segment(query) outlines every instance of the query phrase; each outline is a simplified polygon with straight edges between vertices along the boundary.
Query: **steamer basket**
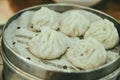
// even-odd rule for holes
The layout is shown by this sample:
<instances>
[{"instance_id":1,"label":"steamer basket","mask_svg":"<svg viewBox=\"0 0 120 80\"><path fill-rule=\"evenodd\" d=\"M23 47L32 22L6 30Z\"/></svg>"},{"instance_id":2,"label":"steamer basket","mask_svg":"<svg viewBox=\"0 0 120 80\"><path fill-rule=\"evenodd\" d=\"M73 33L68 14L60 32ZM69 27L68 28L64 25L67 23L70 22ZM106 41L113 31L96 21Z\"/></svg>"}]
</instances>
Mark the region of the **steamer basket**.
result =
<instances>
[{"instance_id":1,"label":"steamer basket","mask_svg":"<svg viewBox=\"0 0 120 80\"><path fill-rule=\"evenodd\" d=\"M41 79L34 76L28 73L27 73L20 69L10 62L4 54L1 54L3 61L4 65L3 63L4 68L3 71L3 77L2 75L3 79L1 80L44 80L46 79ZM108 75L97 80L119 80L120 78L120 66L119 68L115 70L115 71Z\"/></svg>"},{"instance_id":2,"label":"steamer basket","mask_svg":"<svg viewBox=\"0 0 120 80\"><path fill-rule=\"evenodd\" d=\"M39 78L38 78L30 74L25 72L14 65L10 62L4 54L0 55L2 56L3 62L3 68L4 66L3 73L3 80L44 80Z\"/></svg>"},{"instance_id":3,"label":"steamer basket","mask_svg":"<svg viewBox=\"0 0 120 80\"><path fill-rule=\"evenodd\" d=\"M2 38L3 36L2 41L2 49L3 53L7 58L10 63L11 61L11 63L25 72L30 74L39 78L43 78L45 80L95 80L103 77L106 76L114 71L120 67L120 56L116 58L116 59L112 61L108 64L101 66L98 68L93 69L89 70L82 70L78 72L65 72L53 70L50 69L33 62L32 61L27 59L28 57L32 59L33 59L33 57L28 55L24 56L19 55L17 52L16 52L9 46L7 41L5 37L4 38L5 31L8 27L11 22L19 17L23 12L28 11L35 11L39 9L44 6L48 7L49 8L59 12L63 12L67 10L74 9L80 9L91 12L101 17L102 18L106 18L114 23L114 24L118 31L118 32L120 36L120 26L119 22L112 17L104 13L97 10L96 10L86 7L70 4L45 4L47 5L42 5L36 6L22 10L23 11L20 11L10 18L6 24L3 31ZM117 49L118 53L120 50L120 44L118 44Z\"/></svg>"}]
</instances>

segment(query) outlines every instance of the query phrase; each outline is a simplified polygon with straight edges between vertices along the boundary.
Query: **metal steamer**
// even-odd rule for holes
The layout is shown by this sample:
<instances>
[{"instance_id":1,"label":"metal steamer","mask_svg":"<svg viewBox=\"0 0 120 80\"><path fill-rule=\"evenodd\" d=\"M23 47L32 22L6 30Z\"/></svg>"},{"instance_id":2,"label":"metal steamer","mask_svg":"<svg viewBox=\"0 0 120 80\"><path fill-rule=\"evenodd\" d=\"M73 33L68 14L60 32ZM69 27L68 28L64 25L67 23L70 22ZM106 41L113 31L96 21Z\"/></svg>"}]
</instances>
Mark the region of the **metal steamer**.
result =
<instances>
[{"instance_id":1,"label":"metal steamer","mask_svg":"<svg viewBox=\"0 0 120 80\"><path fill-rule=\"evenodd\" d=\"M12 49L11 49L7 43L5 38L4 37L5 30L6 30L11 22L19 17L23 12L28 11L35 11L39 9L44 6L45 6L51 9L59 12L63 12L72 9L80 9L91 12L98 15L99 16L103 18L107 18L108 19L114 23L117 29L120 36L120 23L112 17L104 13L97 10L96 10L86 7L70 4L44 4L46 5L33 6L35 7L28 8L20 11L10 18L4 27L3 33L2 36L2 56L4 64L3 63L4 67L3 72L4 80L97 80L119 80L120 72L120 56L109 64L101 66L101 67L91 70L82 70L78 72L69 72L53 71L49 69L47 69L43 66L42 68L40 65L33 62L22 56L17 53ZM120 49L119 45L119 43L117 47L118 47L117 52ZM28 57L30 57L29 55Z\"/></svg>"}]
</instances>

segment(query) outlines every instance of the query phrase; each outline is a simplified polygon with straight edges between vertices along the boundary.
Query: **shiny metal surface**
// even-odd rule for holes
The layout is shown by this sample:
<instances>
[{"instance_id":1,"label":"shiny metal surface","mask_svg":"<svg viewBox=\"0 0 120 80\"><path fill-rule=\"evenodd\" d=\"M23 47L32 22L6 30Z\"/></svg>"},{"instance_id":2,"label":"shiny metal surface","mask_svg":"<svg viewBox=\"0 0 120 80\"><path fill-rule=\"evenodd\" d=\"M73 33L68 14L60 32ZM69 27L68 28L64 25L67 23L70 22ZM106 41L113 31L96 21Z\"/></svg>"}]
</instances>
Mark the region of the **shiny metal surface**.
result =
<instances>
[{"instance_id":1,"label":"shiny metal surface","mask_svg":"<svg viewBox=\"0 0 120 80\"><path fill-rule=\"evenodd\" d=\"M7 57L9 61L17 67L26 72L39 78L42 78L46 80L92 80L101 78L105 76L106 76L120 67L120 56L116 59L108 64L92 70L85 70L87 71L82 70L79 72L69 72L53 71L49 70L51 69L47 69L43 66L38 65L40 64L36 64L31 61L27 59L22 56L21 56L11 49L8 44L7 44L3 33L2 45L3 55L4 53L6 57ZM118 31L118 32L120 36L120 26L119 28L120 24L116 21L118 20L116 20L110 16L102 12L89 8L76 5L66 4L45 4L47 5L42 5L33 7L31 8L25 9L17 13L12 17L10 18L5 26L4 30L6 29L11 22L21 15L24 11L31 10L38 10L40 7L45 6L50 8L51 9L61 12L63 12L67 10L74 9L82 9L93 13L98 15L99 16L103 18L107 18L108 19L114 23ZM120 74L119 72L118 74Z\"/></svg>"},{"instance_id":2,"label":"shiny metal surface","mask_svg":"<svg viewBox=\"0 0 120 80\"><path fill-rule=\"evenodd\" d=\"M23 71L17 67L15 66L10 62L9 61L5 56L4 54L0 55L2 56L3 62L3 75L4 79L2 80L44 80L39 78L38 78L30 74Z\"/></svg>"},{"instance_id":3,"label":"shiny metal surface","mask_svg":"<svg viewBox=\"0 0 120 80\"><path fill-rule=\"evenodd\" d=\"M3 72L2 76L3 74L2 78L3 76L2 80L44 80L46 79L41 79L34 76L30 74L25 72L14 65L8 60L6 56L2 53L2 56L1 54L4 64L3 63L4 70L3 68ZM120 67L113 72L106 76L99 79L97 80L119 80L120 74Z\"/></svg>"},{"instance_id":4,"label":"shiny metal surface","mask_svg":"<svg viewBox=\"0 0 120 80\"><path fill-rule=\"evenodd\" d=\"M120 79L118 79L120 76L120 66L119 68L115 70L115 71L104 77L97 80L120 80Z\"/></svg>"}]
</instances>

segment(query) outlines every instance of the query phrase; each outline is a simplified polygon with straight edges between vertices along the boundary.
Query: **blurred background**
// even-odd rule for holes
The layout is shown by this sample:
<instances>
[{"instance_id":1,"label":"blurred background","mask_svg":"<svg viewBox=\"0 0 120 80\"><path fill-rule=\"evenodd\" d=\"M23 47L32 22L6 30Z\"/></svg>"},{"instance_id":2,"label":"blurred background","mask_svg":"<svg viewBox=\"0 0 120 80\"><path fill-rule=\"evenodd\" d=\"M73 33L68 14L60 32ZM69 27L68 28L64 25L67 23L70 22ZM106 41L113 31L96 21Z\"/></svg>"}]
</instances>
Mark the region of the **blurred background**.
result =
<instances>
[{"instance_id":1,"label":"blurred background","mask_svg":"<svg viewBox=\"0 0 120 80\"><path fill-rule=\"evenodd\" d=\"M107 13L108 14L119 20L120 20L120 0L0 0L0 24L2 24L6 22L14 13L22 9L36 5L51 3L71 3L85 6L92 7L92 8L100 10Z\"/></svg>"}]
</instances>

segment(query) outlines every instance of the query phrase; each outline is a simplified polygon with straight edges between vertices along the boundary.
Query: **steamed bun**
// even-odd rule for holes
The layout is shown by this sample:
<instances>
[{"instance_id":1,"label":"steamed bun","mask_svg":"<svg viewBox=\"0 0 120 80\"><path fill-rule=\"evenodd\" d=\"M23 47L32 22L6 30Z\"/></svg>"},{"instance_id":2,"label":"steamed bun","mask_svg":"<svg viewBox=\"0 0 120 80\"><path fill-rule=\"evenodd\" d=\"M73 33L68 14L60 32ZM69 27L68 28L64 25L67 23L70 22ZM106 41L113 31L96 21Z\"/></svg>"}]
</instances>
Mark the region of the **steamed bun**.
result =
<instances>
[{"instance_id":1,"label":"steamed bun","mask_svg":"<svg viewBox=\"0 0 120 80\"><path fill-rule=\"evenodd\" d=\"M90 37L94 38L103 44L106 49L109 49L114 47L119 41L119 36L117 30L114 25L113 23L106 19L98 21L92 23L90 26L90 27L86 33L85 32L84 38L86 38Z\"/></svg>"},{"instance_id":2,"label":"steamed bun","mask_svg":"<svg viewBox=\"0 0 120 80\"><path fill-rule=\"evenodd\" d=\"M63 13L61 18L60 21L60 30L66 34L66 35L73 36L83 36L84 34L87 30L89 26L89 21L84 15L83 16L79 10L71 11L73 10L69 11Z\"/></svg>"},{"instance_id":3,"label":"steamed bun","mask_svg":"<svg viewBox=\"0 0 120 80\"><path fill-rule=\"evenodd\" d=\"M41 30L41 34L40 32L37 36L33 37L33 38L29 43L29 49L31 53L37 57L44 59L52 59L60 57L65 52L67 48L67 44L65 42L64 37L65 35L61 33L51 29L48 27L42 27Z\"/></svg>"},{"instance_id":4,"label":"steamed bun","mask_svg":"<svg viewBox=\"0 0 120 80\"><path fill-rule=\"evenodd\" d=\"M59 19L60 13L59 13L47 8L48 7L42 7L41 9L35 12L32 19L33 29L34 29L38 31L40 31L40 27L45 26L49 26L51 28L56 30L57 28L58 30L59 24Z\"/></svg>"},{"instance_id":5,"label":"steamed bun","mask_svg":"<svg viewBox=\"0 0 120 80\"><path fill-rule=\"evenodd\" d=\"M90 69L95 68L102 65L106 62L106 58L107 58L106 52L103 45L99 43L99 42L92 38L86 38L88 39L81 40L76 42L76 44L68 49L66 55L66 57L70 63L79 68L84 69Z\"/></svg>"}]
</instances>

